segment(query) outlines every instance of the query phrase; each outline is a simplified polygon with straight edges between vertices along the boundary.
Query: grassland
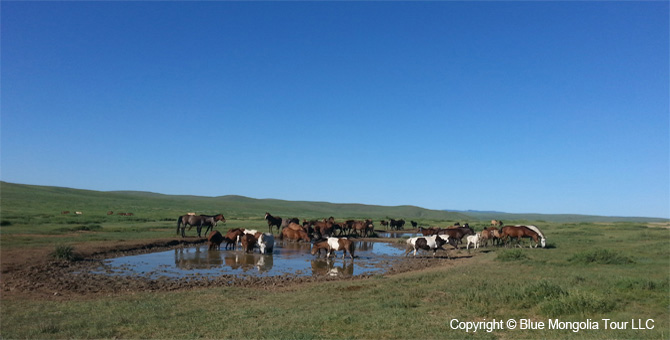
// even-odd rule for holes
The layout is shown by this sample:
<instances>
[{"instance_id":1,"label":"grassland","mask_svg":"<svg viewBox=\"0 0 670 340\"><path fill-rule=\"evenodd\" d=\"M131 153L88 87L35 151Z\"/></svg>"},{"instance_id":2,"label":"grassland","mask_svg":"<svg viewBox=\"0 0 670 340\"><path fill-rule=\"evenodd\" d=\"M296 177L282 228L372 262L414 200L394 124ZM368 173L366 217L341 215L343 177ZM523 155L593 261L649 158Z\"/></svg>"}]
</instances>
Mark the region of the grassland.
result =
<instances>
[{"instance_id":1,"label":"grassland","mask_svg":"<svg viewBox=\"0 0 670 340\"><path fill-rule=\"evenodd\" d=\"M404 339L420 337L430 339L459 338L528 338L647 339L670 338L670 231L668 223L626 222L563 223L535 221L548 237L548 247L544 249L514 249L492 248L466 253L446 266L393 275L378 275L372 278L302 284L280 288L264 287L219 287L171 292L136 292L125 294L46 299L3 294L1 302L0 337L8 339L21 338L59 339L68 338L169 338ZM205 213L224 212L228 228L263 226L262 215L266 210L281 215L310 218L333 215L337 218L400 217L418 220L421 224L444 226L454 221L468 222L480 230L485 223L462 214L427 211L413 207L336 207L318 203L223 198L179 197L150 194L89 192L62 188L30 187L1 183L2 211L0 231L0 250L5 251L48 249L67 244L75 249L88 244L103 244L126 240L140 241L174 237L175 217L187 211ZM453 321L528 320L547 323L551 318L566 322L598 322L599 329L570 330L566 329L501 330L468 332L450 327ZM604 329L604 319L628 323L628 328L619 330ZM634 329L630 320L653 320L654 329ZM133 212L134 216L105 215L108 210ZM61 210L84 211L82 216L60 215Z\"/></svg>"}]
</instances>

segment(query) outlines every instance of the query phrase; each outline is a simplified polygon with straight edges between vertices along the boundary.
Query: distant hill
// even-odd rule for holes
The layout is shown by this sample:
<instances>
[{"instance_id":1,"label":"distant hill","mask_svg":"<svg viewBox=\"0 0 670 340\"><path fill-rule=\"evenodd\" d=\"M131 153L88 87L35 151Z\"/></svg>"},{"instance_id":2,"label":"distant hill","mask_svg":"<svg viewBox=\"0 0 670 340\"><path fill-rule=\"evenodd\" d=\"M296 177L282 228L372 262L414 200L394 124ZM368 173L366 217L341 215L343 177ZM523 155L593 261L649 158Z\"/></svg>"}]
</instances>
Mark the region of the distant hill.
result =
<instances>
[{"instance_id":1,"label":"distant hill","mask_svg":"<svg viewBox=\"0 0 670 340\"><path fill-rule=\"evenodd\" d=\"M305 218L309 219L333 216L338 219L357 218L387 219L391 218L421 221L425 223L437 222L476 221L488 222L492 219L500 219L506 222L517 221L578 222L616 222L623 221L646 222L668 222L668 219L637 217L613 217L584 215L516 214L486 211L458 211L432 210L414 206L386 206L321 202L293 201L274 199L257 199L234 195L212 197L181 195L168 195L156 193L135 191L98 191L46 186L16 184L0 181L0 215L5 216L55 216L66 210L73 211L81 211L88 216L105 215L108 211L121 212L133 212L136 218L157 219L170 219L189 212L204 214L223 213L227 218L262 219L266 211L276 216Z\"/></svg>"},{"instance_id":2,"label":"distant hill","mask_svg":"<svg viewBox=\"0 0 670 340\"><path fill-rule=\"evenodd\" d=\"M543 221L561 223L594 222L668 222L669 219L644 217L627 217L605 216L590 215L568 214L550 214L528 213L508 213L492 211L475 211L473 210L463 211L451 210L459 212L478 220L487 221L495 219L505 221Z\"/></svg>"},{"instance_id":3,"label":"distant hill","mask_svg":"<svg viewBox=\"0 0 670 340\"><path fill-rule=\"evenodd\" d=\"M2 214L56 215L63 211L81 211L88 215L104 215L107 211L122 212L133 212L135 216L146 216L154 219L173 218L191 211L200 214L222 213L228 218L262 218L267 211L276 216L307 218L324 218L333 216L339 219L352 218L368 218L377 219L398 218L438 221L467 221L470 217L460 213L426 209L413 206L383 206L356 204L342 204L323 202L289 201L274 199L257 199L234 195L213 197L178 195L168 195L148 192L128 191L112 191L106 192L58 187L29 185L0 182L0 201Z\"/></svg>"}]
</instances>

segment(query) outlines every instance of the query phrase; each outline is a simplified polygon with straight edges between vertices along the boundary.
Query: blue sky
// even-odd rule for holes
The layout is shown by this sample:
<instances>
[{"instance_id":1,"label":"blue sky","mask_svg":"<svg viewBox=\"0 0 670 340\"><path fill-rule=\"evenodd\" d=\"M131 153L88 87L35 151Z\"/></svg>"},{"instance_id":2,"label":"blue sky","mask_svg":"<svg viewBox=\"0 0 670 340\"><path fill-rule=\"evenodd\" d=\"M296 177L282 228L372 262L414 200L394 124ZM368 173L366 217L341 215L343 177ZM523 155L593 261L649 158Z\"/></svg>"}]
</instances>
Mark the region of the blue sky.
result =
<instances>
[{"instance_id":1,"label":"blue sky","mask_svg":"<svg viewBox=\"0 0 670 340\"><path fill-rule=\"evenodd\" d=\"M669 2L96 2L2 2L1 7L1 171L3 181L98 190L134 190L208 196L235 194L257 198L393 205L409 204L433 209L492 210L511 212L568 213L626 216L670 217Z\"/></svg>"}]
</instances>

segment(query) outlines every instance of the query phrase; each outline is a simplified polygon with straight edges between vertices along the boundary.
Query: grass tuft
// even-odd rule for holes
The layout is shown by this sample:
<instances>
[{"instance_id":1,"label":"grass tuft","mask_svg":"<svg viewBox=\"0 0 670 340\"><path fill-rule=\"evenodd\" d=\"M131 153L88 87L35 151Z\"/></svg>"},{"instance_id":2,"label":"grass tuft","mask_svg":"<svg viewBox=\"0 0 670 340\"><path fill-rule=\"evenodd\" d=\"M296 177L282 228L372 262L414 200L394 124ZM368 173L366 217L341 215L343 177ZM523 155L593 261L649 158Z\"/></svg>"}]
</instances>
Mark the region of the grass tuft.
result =
<instances>
[{"instance_id":1,"label":"grass tuft","mask_svg":"<svg viewBox=\"0 0 670 340\"><path fill-rule=\"evenodd\" d=\"M496 260L505 262L514 261L519 261L523 260L528 259L527 255L523 253L521 249L513 249L511 250L504 250L498 253L496 259Z\"/></svg>"},{"instance_id":2,"label":"grass tuft","mask_svg":"<svg viewBox=\"0 0 670 340\"><path fill-rule=\"evenodd\" d=\"M74 253L74 247L67 245L60 245L55 248L54 252L51 253L51 257L56 260L73 261L78 260L78 256Z\"/></svg>"}]
</instances>

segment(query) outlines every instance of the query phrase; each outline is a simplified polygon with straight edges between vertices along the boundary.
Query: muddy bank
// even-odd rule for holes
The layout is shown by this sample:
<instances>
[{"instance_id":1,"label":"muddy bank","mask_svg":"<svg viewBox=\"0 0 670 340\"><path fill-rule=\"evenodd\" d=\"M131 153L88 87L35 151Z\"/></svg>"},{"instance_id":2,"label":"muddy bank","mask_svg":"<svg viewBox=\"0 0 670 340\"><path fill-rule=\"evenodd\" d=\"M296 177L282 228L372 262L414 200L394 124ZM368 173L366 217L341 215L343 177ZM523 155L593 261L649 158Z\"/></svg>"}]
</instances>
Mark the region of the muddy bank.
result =
<instances>
[{"instance_id":1,"label":"muddy bank","mask_svg":"<svg viewBox=\"0 0 670 340\"><path fill-rule=\"evenodd\" d=\"M252 287L264 289L272 289L310 282L341 280L359 280L373 276L364 274L350 277L335 277L326 275L302 276L288 274L265 277L226 275L214 277L164 278L151 278L132 276L117 276L91 273L106 259L182 248L202 244L202 239L158 240L138 243L94 246L89 245L81 249L74 247L81 260L71 262L50 260L46 252L36 252L35 257L3 251L3 263L0 284L3 298L26 297L59 299L77 297L90 297L154 291L174 291L209 287L230 286ZM392 261L384 271L384 275L424 269L429 267L450 265L458 259L448 260L443 252L443 256L414 258L399 256ZM390 239L367 239L376 242L398 242ZM11 256L11 261L4 260Z\"/></svg>"}]
</instances>

